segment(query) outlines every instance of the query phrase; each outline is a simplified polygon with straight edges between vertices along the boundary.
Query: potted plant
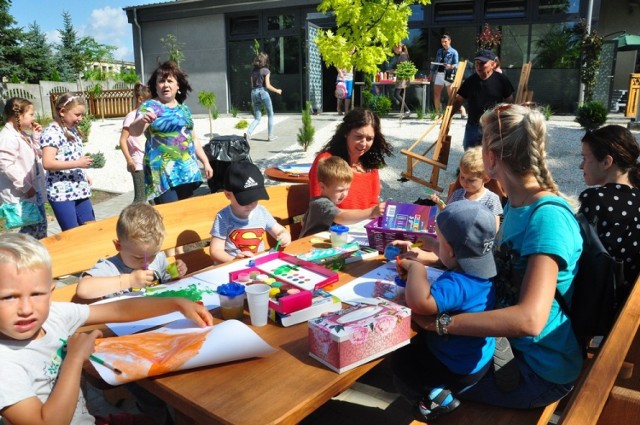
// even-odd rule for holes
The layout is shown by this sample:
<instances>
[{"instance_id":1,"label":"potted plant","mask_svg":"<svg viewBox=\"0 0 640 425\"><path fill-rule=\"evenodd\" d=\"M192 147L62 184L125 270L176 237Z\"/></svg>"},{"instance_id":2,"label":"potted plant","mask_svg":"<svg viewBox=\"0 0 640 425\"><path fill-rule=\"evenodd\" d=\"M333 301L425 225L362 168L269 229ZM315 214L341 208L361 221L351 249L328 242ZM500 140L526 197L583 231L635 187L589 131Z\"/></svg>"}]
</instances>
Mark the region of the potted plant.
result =
<instances>
[{"instance_id":1,"label":"potted plant","mask_svg":"<svg viewBox=\"0 0 640 425\"><path fill-rule=\"evenodd\" d=\"M396 81L406 83L412 80L416 74L417 74L418 70L412 61L405 61L398 64L395 71Z\"/></svg>"}]
</instances>

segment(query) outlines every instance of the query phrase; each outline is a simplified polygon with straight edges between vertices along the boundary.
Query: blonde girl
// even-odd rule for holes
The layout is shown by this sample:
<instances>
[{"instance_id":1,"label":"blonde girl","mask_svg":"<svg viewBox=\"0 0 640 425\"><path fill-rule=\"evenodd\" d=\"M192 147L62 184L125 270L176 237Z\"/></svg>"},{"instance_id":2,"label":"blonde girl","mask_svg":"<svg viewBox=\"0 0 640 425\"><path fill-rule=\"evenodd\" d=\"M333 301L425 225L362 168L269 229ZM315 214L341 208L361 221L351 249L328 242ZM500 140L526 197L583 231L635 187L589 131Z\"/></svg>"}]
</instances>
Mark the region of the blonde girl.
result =
<instances>
[{"instance_id":1,"label":"blonde girl","mask_svg":"<svg viewBox=\"0 0 640 425\"><path fill-rule=\"evenodd\" d=\"M55 106L55 119L43 132L41 139L44 167L47 171L47 197L62 231L96 220L90 199L91 195L90 180L83 170L89 167L93 161L91 157L84 155L82 138L77 126L85 112L86 103L83 97L66 93L58 97Z\"/></svg>"},{"instance_id":2,"label":"blonde girl","mask_svg":"<svg viewBox=\"0 0 640 425\"><path fill-rule=\"evenodd\" d=\"M144 152L146 139L143 135L136 136L132 136L129 131L130 124L134 122L136 118L138 108L143 102L151 98L151 90L143 84L139 82L135 84L133 91L134 109L127 114L124 120L120 138L120 146L127 163L127 170L131 173L134 187L134 203L142 202L146 202L143 165Z\"/></svg>"},{"instance_id":3,"label":"blonde girl","mask_svg":"<svg viewBox=\"0 0 640 425\"><path fill-rule=\"evenodd\" d=\"M26 233L38 239L47 237L47 225L44 205L46 197L45 190L45 175L42 163L42 152L39 145L42 128L34 119L35 112L33 104L27 99L14 97L7 100L4 109L6 123L0 132L0 203L16 204L22 201L34 202L39 208L43 220L39 223L22 227L19 233Z\"/></svg>"}]
</instances>

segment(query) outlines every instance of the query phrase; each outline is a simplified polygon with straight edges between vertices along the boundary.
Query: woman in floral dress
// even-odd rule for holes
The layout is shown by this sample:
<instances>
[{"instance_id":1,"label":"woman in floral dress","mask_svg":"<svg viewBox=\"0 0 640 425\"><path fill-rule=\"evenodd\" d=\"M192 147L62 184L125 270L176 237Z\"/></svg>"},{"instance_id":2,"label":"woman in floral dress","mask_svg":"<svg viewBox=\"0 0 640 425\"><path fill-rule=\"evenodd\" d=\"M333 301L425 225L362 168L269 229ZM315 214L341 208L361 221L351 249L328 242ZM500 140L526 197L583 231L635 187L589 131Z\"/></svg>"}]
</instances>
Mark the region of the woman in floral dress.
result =
<instances>
[{"instance_id":1,"label":"woman in floral dress","mask_svg":"<svg viewBox=\"0 0 640 425\"><path fill-rule=\"evenodd\" d=\"M138 136L144 132L147 136L144 159L145 189L147 200L153 200L155 204L167 203L191 197L196 189L203 182L197 159L202 162L207 180L213 176L213 171L201 145L193 132L193 121L189 107L184 102L191 88L184 72L171 60L160 65L150 77L148 84L153 98L141 104L138 113L138 117L129 127L130 136Z\"/></svg>"}]
</instances>

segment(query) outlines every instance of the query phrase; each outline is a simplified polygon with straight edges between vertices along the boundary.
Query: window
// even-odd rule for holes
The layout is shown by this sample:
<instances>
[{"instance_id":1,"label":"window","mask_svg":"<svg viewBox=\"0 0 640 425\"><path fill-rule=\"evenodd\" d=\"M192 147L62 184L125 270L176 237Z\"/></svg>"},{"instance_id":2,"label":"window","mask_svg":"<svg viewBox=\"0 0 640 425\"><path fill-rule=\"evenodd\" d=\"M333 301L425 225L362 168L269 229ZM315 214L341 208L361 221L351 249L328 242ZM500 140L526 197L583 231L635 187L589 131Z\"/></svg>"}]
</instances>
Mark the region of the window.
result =
<instances>
[{"instance_id":1,"label":"window","mask_svg":"<svg viewBox=\"0 0 640 425\"><path fill-rule=\"evenodd\" d=\"M267 31L276 31L289 29L294 28L295 24L295 15L272 15L267 17Z\"/></svg>"},{"instance_id":2,"label":"window","mask_svg":"<svg viewBox=\"0 0 640 425\"><path fill-rule=\"evenodd\" d=\"M434 4L434 18L435 22L452 21L467 20L471 20L474 18L475 10L475 3L473 0L469 1L460 1L442 0Z\"/></svg>"},{"instance_id":3,"label":"window","mask_svg":"<svg viewBox=\"0 0 640 425\"><path fill-rule=\"evenodd\" d=\"M259 19L257 15L253 16L230 17L229 21L229 33L231 36L235 35L254 34L258 33L259 29Z\"/></svg>"},{"instance_id":4,"label":"window","mask_svg":"<svg viewBox=\"0 0 640 425\"><path fill-rule=\"evenodd\" d=\"M414 22L423 22L424 20L424 6L420 5L412 5L410 6L412 13L409 17L409 23Z\"/></svg>"},{"instance_id":5,"label":"window","mask_svg":"<svg viewBox=\"0 0 640 425\"><path fill-rule=\"evenodd\" d=\"M485 18L503 18L524 17L526 14L526 0L486 0L485 7ZM551 1L558 1L556 0L548 0Z\"/></svg>"},{"instance_id":6,"label":"window","mask_svg":"<svg viewBox=\"0 0 640 425\"><path fill-rule=\"evenodd\" d=\"M580 0L539 0L539 14L543 15L560 14L567 14L578 13L580 5Z\"/></svg>"}]
</instances>

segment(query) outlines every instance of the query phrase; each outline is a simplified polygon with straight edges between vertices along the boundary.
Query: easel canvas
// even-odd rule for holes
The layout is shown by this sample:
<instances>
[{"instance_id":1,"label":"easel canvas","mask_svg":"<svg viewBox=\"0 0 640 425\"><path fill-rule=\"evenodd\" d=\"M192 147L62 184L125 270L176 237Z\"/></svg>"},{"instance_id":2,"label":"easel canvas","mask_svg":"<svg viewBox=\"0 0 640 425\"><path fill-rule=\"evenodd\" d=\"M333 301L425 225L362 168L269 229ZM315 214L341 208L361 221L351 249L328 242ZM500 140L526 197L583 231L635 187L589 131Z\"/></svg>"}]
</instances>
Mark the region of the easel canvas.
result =
<instances>
[{"instance_id":1,"label":"easel canvas","mask_svg":"<svg viewBox=\"0 0 640 425\"><path fill-rule=\"evenodd\" d=\"M458 89L462 82L464 72L457 72L451 86L452 90L443 114L437 118L434 122L420 137L416 142L407 149L402 149L401 153L407 156L407 167L406 171L401 173L403 178L414 181L438 191L442 191L443 189L438 182L440 170L447 170L451 139L448 135L453 114L453 105ZM440 124L440 131L435 142L432 144L421 154L414 152L414 150L427 136L427 135ZM414 172L414 168L422 163L431 166L432 170L429 181L417 176ZM460 70L466 69L467 61L462 61L457 65ZM426 156L431 152L431 157Z\"/></svg>"}]
</instances>

